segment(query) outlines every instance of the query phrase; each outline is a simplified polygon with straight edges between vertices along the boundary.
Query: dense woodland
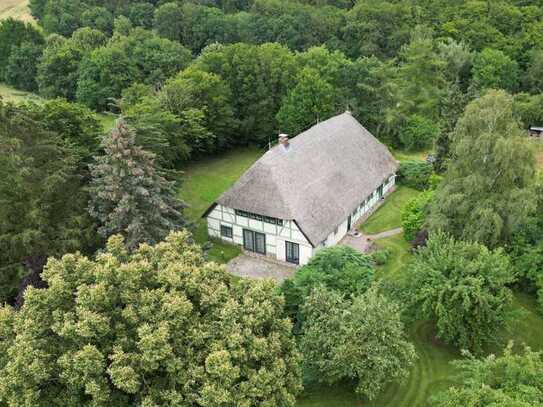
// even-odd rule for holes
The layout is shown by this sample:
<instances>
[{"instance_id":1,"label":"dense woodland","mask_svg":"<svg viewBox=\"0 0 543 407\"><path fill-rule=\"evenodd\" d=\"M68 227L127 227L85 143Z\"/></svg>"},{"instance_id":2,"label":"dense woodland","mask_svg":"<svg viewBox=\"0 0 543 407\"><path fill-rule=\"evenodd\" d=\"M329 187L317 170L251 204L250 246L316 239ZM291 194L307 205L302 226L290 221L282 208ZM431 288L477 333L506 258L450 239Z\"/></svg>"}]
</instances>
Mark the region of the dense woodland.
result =
<instances>
[{"instance_id":1,"label":"dense woodland","mask_svg":"<svg viewBox=\"0 0 543 407\"><path fill-rule=\"evenodd\" d=\"M465 354L456 362L460 377L456 385L433 395L428 402L438 406L543 406L543 358L537 351L507 343L498 334L515 316L513 293L519 290L537 298L543 314L543 185L527 130L530 125L543 125L543 1L515 0L299 0L149 1L109 0L29 0L36 25L11 19L0 21L0 82L42 96L40 102L0 102L0 304L0 406L195 406L292 406L308 379L330 384L347 383L364 400L374 400L389 383L404 381L418 355L405 330L416 320L431 320L438 340ZM267 146L282 131L294 136L314 124L347 109L384 144L406 152L431 151L431 161L402 160L399 182L421 192L401 213L404 238L411 243L414 257L396 281L380 278L376 270L391 255L384 250L364 255L342 246L325 249L278 287L271 283L236 279L215 263L207 261L206 252L190 237L195 225L187 218L179 169L186 163L246 145ZM102 111L119 117L113 129L105 132L97 116ZM489 345L504 350L497 356L488 355Z\"/></svg>"}]
</instances>

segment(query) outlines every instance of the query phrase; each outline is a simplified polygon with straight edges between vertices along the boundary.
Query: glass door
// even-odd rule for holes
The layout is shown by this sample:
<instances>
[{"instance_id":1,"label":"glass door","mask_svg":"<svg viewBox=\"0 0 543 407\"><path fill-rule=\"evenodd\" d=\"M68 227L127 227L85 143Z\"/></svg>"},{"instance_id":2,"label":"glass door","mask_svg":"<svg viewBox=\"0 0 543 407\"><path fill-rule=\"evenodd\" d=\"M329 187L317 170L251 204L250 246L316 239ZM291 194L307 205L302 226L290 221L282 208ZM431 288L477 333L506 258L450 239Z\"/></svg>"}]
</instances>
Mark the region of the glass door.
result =
<instances>
[{"instance_id":1,"label":"glass door","mask_svg":"<svg viewBox=\"0 0 543 407\"><path fill-rule=\"evenodd\" d=\"M266 243L265 234L245 229L243 229L243 245L245 249L254 252L261 254L266 254Z\"/></svg>"},{"instance_id":2,"label":"glass door","mask_svg":"<svg viewBox=\"0 0 543 407\"><path fill-rule=\"evenodd\" d=\"M295 264L299 264L299 244L293 243L294 242L285 241L286 257L286 261Z\"/></svg>"}]
</instances>

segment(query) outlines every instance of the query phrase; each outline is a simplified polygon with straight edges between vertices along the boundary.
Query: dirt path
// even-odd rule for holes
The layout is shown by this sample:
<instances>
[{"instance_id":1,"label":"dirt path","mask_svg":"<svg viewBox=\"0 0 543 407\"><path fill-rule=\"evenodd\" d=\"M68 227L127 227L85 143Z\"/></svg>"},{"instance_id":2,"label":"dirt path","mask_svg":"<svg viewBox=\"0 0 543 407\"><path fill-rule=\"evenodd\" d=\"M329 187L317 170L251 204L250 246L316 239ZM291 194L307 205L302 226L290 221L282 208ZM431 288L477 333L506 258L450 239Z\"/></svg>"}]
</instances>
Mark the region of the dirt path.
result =
<instances>
[{"instance_id":1,"label":"dirt path","mask_svg":"<svg viewBox=\"0 0 543 407\"><path fill-rule=\"evenodd\" d=\"M373 246L373 241L392 236L402 233L402 229L401 227L374 234L365 234L361 233L357 236L346 235L339 243L345 245L349 246L363 253L367 253L371 251Z\"/></svg>"}]
</instances>

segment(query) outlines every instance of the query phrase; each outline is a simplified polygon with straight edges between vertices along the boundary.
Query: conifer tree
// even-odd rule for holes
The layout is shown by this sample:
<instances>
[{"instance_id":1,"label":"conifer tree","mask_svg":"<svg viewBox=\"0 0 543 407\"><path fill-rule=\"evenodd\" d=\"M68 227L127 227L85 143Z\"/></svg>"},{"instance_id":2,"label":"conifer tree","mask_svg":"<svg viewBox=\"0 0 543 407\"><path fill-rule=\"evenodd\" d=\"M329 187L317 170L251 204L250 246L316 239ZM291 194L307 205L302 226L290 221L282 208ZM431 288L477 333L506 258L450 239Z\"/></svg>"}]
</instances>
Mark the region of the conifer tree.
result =
<instances>
[{"instance_id":1,"label":"conifer tree","mask_svg":"<svg viewBox=\"0 0 543 407\"><path fill-rule=\"evenodd\" d=\"M143 242L153 244L163 239L170 231L182 228L185 224L182 211L185 204L176 198L175 183L166 180L160 170L154 165L154 155L135 144L135 134L120 118L111 133L105 138L102 144L104 155L96 158L96 163L91 166L91 197L88 211L99 223L99 232L104 238L118 233L124 235L127 248L131 250Z\"/></svg>"}]
</instances>

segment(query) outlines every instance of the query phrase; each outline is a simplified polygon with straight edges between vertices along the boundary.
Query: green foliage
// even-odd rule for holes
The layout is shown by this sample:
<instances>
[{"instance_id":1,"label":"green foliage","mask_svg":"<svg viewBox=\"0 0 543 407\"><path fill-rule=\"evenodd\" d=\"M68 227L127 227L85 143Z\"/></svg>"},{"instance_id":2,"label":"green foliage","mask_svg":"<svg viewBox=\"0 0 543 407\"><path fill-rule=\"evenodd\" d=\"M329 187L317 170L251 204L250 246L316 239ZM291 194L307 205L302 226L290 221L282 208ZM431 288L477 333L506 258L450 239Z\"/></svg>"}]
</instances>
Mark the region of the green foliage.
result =
<instances>
[{"instance_id":1,"label":"green foliage","mask_svg":"<svg viewBox=\"0 0 543 407\"><path fill-rule=\"evenodd\" d=\"M322 120L325 120L338 112L338 105L335 90L328 82L321 77L317 71L310 68L304 68L300 73L298 77L296 86L287 94L276 117L279 127L282 132L286 132L292 135L296 135Z\"/></svg>"},{"instance_id":2,"label":"green foliage","mask_svg":"<svg viewBox=\"0 0 543 407\"><path fill-rule=\"evenodd\" d=\"M354 380L356 384L356 392L371 399L375 398L387 383L404 380L409 375L409 369L416 357L415 348L407 340L401 320L399 307L374 289L352 299L345 299L340 294L320 287L311 292L303 308L306 319L302 334L300 347L304 356L305 365L316 372L319 381L331 384L347 379Z\"/></svg>"},{"instance_id":3,"label":"green foliage","mask_svg":"<svg viewBox=\"0 0 543 407\"><path fill-rule=\"evenodd\" d=\"M224 150L228 146L232 144L233 131L236 127L231 106L231 92L229 87L218 75L191 67L181 72L176 76L166 82L159 95L160 102L165 109L180 118L188 121L191 111L197 112L202 118L202 125L209 134L209 139L197 138L195 134L190 136L194 139L190 144L195 153L206 153Z\"/></svg>"},{"instance_id":4,"label":"green foliage","mask_svg":"<svg viewBox=\"0 0 543 407\"><path fill-rule=\"evenodd\" d=\"M431 121L419 115L413 115L407 119L405 126L402 129L399 138L404 148L411 151L416 150L418 151L426 149L432 145L434 140L437 138L440 132L439 128Z\"/></svg>"},{"instance_id":5,"label":"green foliage","mask_svg":"<svg viewBox=\"0 0 543 407\"><path fill-rule=\"evenodd\" d=\"M81 15L81 22L82 26L92 28L111 35L113 28L113 16L111 12L104 7L96 6L86 9Z\"/></svg>"},{"instance_id":6,"label":"green foliage","mask_svg":"<svg viewBox=\"0 0 543 407\"><path fill-rule=\"evenodd\" d=\"M0 81L3 81L9 68L11 70L10 77L14 75L13 69L15 61L21 61L25 55L30 55L29 52L33 55L35 48L44 44L44 40L42 34L31 24L9 18L4 20L0 21ZM32 73L32 65L36 61L24 61L25 65L21 68L25 68L28 74ZM26 74L24 82L32 81L32 78ZM10 66L10 57L13 53L17 54L12 59L11 69ZM25 44L22 51L18 48Z\"/></svg>"},{"instance_id":7,"label":"green foliage","mask_svg":"<svg viewBox=\"0 0 543 407\"><path fill-rule=\"evenodd\" d=\"M25 42L18 47L12 50L7 62L7 66L5 68L5 81L16 88L28 91L35 91L39 88L36 81L37 71L37 64L43 52L43 45L29 42Z\"/></svg>"},{"instance_id":8,"label":"green foliage","mask_svg":"<svg viewBox=\"0 0 543 407\"><path fill-rule=\"evenodd\" d=\"M403 234L407 241L412 241L420 230L424 227L425 222L430 203L434 195L434 191L425 191L409 201L402 210L401 214Z\"/></svg>"},{"instance_id":9,"label":"green foliage","mask_svg":"<svg viewBox=\"0 0 543 407\"><path fill-rule=\"evenodd\" d=\"M534 94L540 93L539 94L543 93L543 50L541 49L531 51L530 60L524 76L524 87L527 92Z\"/></svg>"},{"instance_id":10,"label":"green foliage","mask_svg":"<svg viewBox=\"0 0 543 407\"><path fill-rule=\"evenodd\" d=\"M292 87L297 69L294 56L287 48L274 44L267 44L260 46L254 46L246 44L237 44L228 46L214 45L206 48L195 62L195 67L217 75L223 79L229 87L232 95L234 117L239 123L238 143L256 142L265 143L277 128L275 116L288 90Z\"/></svg>"},{"instance_id":11,"label":"green foliage","mask_svg":"<svg viewBox=\"0 0 543 407\"><path fill-rule=\"evenodd\" d=\"M400 167L397 174L397 180L400 185L405 185L420 190L426 189L429 185L429 181L433 171L431 164L424 161L415 160L400 161Z\"/></svg>"},{"instance_id":12,"label":"green foliage","mask_svg":"<svg viewBox=\"0 0 543 407\"><path fill-rule=\"evenodd\" d=\"M385 248L386 249L380 249L375 251L370 254L371 258L377 266L381 266L386 264L389 260L391 255L391 251Z\"/></svg>"},{"instance_id":13,"label":"green foliage","mask_svg":"<svg viewBox=\"0 0 543 407\"><path fill-rule=\"evenodd\" d=\"M543 364L541 352L535 352L526 346L521 353L514 352L511 343L501 356L490 355L482 359L477 359L470 356L466 359L453 363L460 371L459 378L461 383L451 387L433 398L432 405L438 407L461 406L489 406L504 407L508 406L525 407L540 405L543 397Z\"/></svg>"},{"instance_id":14,"label":"green foliage","mask_svg":"<svg viewBox=\"0 0 543 407\"><path fill-rule=\"evenodd\" d=\"M184 203L177 199L173 182L168 182L154 165L154 155L136 145L134 133L122 120L118 120L112 132L102 140L104 155L96 158L96 163L90 166L92 178L90 192L89 214L99 223L98 232L106 238L114 234L123 234L127 248L132 251L142 242L153 244L164 239L169 231L181 229L185 224L182 212Z\"/></svg>"},{"instance_id":15,"label":"green foliage","mask_svg":"<svg viewBox=\"0 0 543 407\"><path fill-rule=\"evenodd\" d=\"M435 321L437 328L437 336L446 342L459 348L477 352L481 352L483 346L497 340L497 334L511 316L512 292L507 286L516 281L508 258L501 249L491 251L481 244L459 241L440 233L430 235L426 246L419 249L414 260L407 268L407 284L406 289L411 302L410 306L420 311L422 317Z\"/></svg>"},{"instance_id":16,"label":"green foliage","mask_svg":"<svg viewBox=\"0 0 543 407\"><path fill-rule=\"evenodd\" d=\"M519 71L517 63L501 51L487 48L476 56L473 65L473 81L475 86L480 89L504 89L510 91L514 91L517 89L519 80Z\"/></svg>"},{"instance_id":17,"label":"green foliage","mask_svg":"<svg viewBox=\"0 0 543 407\"><path fill-rule=\"evenodd\" d=\"M117 236L110 238L106 251L92 260L77 254L51 259L42 275L50 287L43 289L28 288L22 308L18 313L7 307L0 308L0 398L9 405L19 405L22 399L33 406L67 405L164 406L193 404L215 406L223 404L245 406L255 405L294 406L295 398L301 387L300 359L291 332L291 323L282 316L283 301L272 283L232 279L225 269L214 263L205 263L200 247L193 245L187 232L176 232L155 246L143 245L131 255L127 253L122 238Z\"/></svg>"},{"instance_id":18,"label":"green foliage","mask_svg":"<svg viewBox=\"0 0 543 407\"><path fill-rule=\"evenodd\" d=\"M0 154L0 233L0 245L3 249L0 253L0 302L7 301L14 293L13 283L17 284L21 265L26 259L52 255L57 255L76 250L83 250L94 244L94 228L85 211L86 202L88 198L77 170L78 158L77 150L61 136L45 127L41 117L33 118L33 114L24 108L0 103L0 149L6 153Z\"/></svg>"},{"instance_id":19,"label":"green foliage","mask_svg":"<svg viewBox=\"0 0 543 407\"><path fill-rule=\"evenodd\" d=\"M513 104L513 110L515 118L519 121L523 130L527 130L531 126L543 123L543 93L534 95L531 95L527 93L518 93L514 95Z\"/></svg>"},{"instance_id":20,"label":"green foliage","mask_svg":"<svg viewBox=\"0 0 543 407\"><path fill-rule=\"evenodd\" d=\"M177 41L181 42L182 38L182 31L183 11L180 5L176 2L170 2L163 4L156 9L154 13L154 28L157 34L172 41Z\"/></svg>"},{"instance_id":21,"label":"green foliage","mask_svg":"<svg viewBox=\"0 0 543 407\"><path fill-rule=\"evenodd\" d=\"M322 286L339 293L343 296L347 297L365 292L370 287L374 277L374 269L372 259L347 246L335 246L318 251L310 260L308 264L300 268L290 280L286 280L282 286L282 290L285 295L287 312L298 324L298 329L303 317L300 313L300 309L313 289Z\"/></svg>"},{"instance_id":22,"label":"green foliage","mask_svg":"<svg viewBox=\"0 0 543 407\"><path fill-rule=\"evenodd\" d=\"M429 222L431 230L442 230L459 239L478 241L490 247L494 247L510 240L512 234L524 221L535 204L531 188L533 183L535 162L531 148L522 137L522 132L513 116L511 96L502 91L491 91L484 96L469 104L458 123L454 136L454 158L450 163L444 179L437 191L430 213Z\"/></svg>"}]
</instances>

